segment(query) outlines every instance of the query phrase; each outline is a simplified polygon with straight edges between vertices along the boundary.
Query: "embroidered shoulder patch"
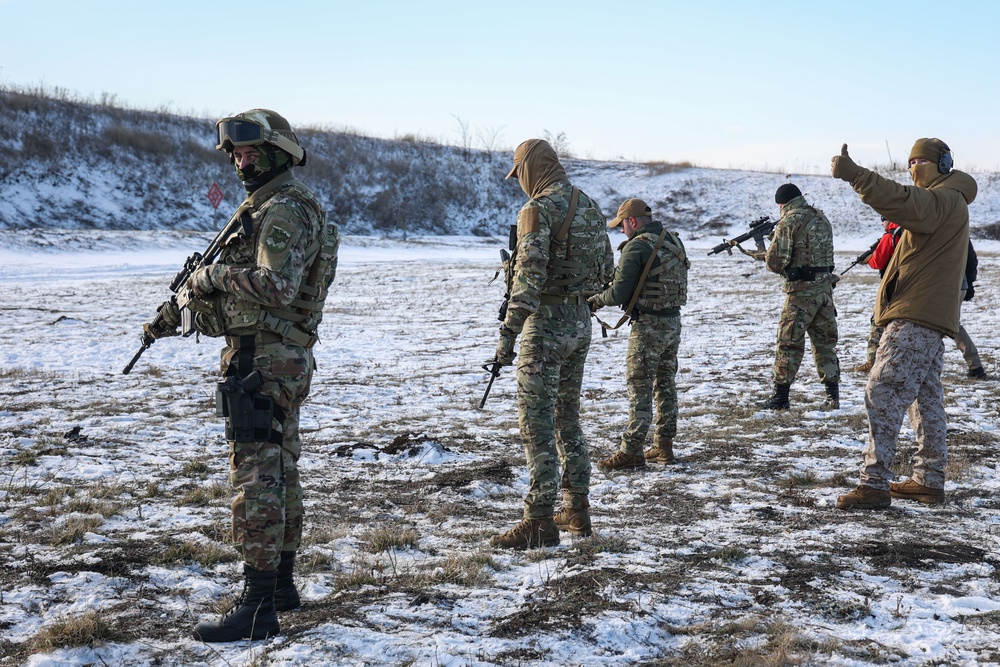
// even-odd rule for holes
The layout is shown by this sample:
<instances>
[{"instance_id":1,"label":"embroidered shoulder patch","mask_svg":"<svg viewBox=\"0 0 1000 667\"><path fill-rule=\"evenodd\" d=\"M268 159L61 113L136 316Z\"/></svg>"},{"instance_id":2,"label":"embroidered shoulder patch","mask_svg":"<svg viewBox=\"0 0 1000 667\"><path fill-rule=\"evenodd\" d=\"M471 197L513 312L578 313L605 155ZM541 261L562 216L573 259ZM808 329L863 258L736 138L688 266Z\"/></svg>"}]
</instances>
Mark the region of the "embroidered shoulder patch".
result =
<instances>
[{"instance_id":1,"label":"embroidered shoulder patch","mask_svg":"<svg viewBox=\"0 0 1000 667\"><path fill-rule=\"evenodd\" d=\"M533 233L539 231L539 213L537 207L529 207L521 210L518 216L518 236L521 237L528 233Z\"/></svg>"},{"instance_id":2,"label":"embroidered shoulder patch","mask_svg":"<svg viewBox=\"0 0 1000 667\"><path fill-rule=\"evenodd\" d=\"M265 245L269 252L274 253L280 253L286 248L291 237L291 232L275 225L265 241Z\"/></svg>"}]
</instances>

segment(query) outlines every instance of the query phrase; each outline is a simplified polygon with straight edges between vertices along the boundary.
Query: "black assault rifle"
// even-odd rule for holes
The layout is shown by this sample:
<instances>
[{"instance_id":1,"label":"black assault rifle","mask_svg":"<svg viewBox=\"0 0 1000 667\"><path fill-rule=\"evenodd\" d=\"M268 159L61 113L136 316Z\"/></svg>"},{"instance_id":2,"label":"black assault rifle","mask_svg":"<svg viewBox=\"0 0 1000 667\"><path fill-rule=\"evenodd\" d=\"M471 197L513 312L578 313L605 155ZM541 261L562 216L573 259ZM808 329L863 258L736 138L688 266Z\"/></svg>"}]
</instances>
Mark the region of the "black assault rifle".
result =
<instances>
[{"instance_id":1,"label":"black assault rifle","mask_svg":"<svg viewBox=\"0 0 1000 667\"><path fill-rule=\"evenodd\" d=\"M181 334L186 337L194 333L193 312L185 306L191 298L186 289L182 301L178 302L178 296L190 276L200 268L214 263L220 253L226 240L242 226L249 223L249 217L244 221L244 214L248 212L248 207L241 205L203 253L195 252L185 260L184 264L170 282L169 287L172 294L169 301L179 308L181 313ZM140 339L141 346L123 370L122 374L128 374L142 355L157 339L149 332L167 328L163 318L162 311L166 304L162 304L157 310L157 314L151 323L146 326Z\"/></svg>"},{"instance_id":2,"label":"black assault rifle","mask_svg":"<svg viewBox=\"0 0 1000 667\"><path fill-rule=\"evenodd\" d=\"M498 314L498 320L504 323L509 306L514 270L512 252L516 249L517 239L517 225L511 225L509 230L508 249L500 249L500 255L502 264L488 284L492 284L499 276L501 271L504 272L506 289ZM490 373L490 378L478 408L480 409L484 407L495 380L500 375L501 364L495 358L483 365L483 369Z\"/></svg>"},{"instance_id":3,"label":"black assault rifle","mask_svg":"<svg viewBox=\"0 0 1000 667\"><path fill-rule=\"evenodd\" d=\"M725 251L732 255L732 248L752 238L760 251L766 250L764 242L764 238L770 235L777 223L770 221L769 216L765 215L749 223L749 231L728 241L724 239L722 243L715 246L707 254L712 255Z\"/></svg>"},{"instance_id":4,"label":"black assault rifle","mask_svg":"<svg viewBox=\"0 0 1000 667\"><path fill-rule=\"evenodd\" d=\"M881 238L873 243L871 247L857 257L852 264L847 267L840 275L843 275L852 268L858 264L866 262L872 255L881 241Z\"/></svg>"}]
</instances>

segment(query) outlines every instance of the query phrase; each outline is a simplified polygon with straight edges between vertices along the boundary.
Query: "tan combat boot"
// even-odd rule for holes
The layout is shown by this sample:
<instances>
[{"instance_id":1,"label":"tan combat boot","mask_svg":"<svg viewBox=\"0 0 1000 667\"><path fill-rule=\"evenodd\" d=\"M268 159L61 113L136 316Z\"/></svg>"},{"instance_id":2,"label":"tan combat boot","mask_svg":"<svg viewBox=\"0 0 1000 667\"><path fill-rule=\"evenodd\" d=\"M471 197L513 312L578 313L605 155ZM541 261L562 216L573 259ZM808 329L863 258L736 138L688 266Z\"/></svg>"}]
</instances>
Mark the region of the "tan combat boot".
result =
<instances>
[{"instance_id":1,"label":"tan combat boot","mask_svg":"<svg viewBox=\"0 0 1000 667\"><path fill-rule=\"evenodd\" d=\"M907 499L914 500L926 504L941 504L945 502L945 494L943 489L934 488L922 485L911 479L901 483L890 483L890 493L892 498Z\"/></svg>"},{"instance_id":2,"label":"tan combat boot","mask_svg":"<svg viewBox=\"0 0 1000 667\"><path fill-rule=\"evenodd\" d=\"M589 499L585 496L575 496L563 494L563 508L553 516L553 520L559 530L568 532L573 535L588 537L592 535L592 526L589 511Z\"/></svg>"},{"instance_id":3,"label":"tan combat boot","mask_svg":"<svg viewBox=\"0 0 1000 667\"><path fill-rule=\"evenodd\" d=\"M618 450L611 456L598 462L598 466L606 471L617 470L642 469L646 468L644 456L641 454L631 454Z\"/></svg>"},{"instance_id":4,"label":"tan combat boot","mask_svg":"<svg viewBox=\"0 0 1000 667\"><path fill-rule=\"evenodd\" d=\"M671 439L667 439L662 442L645 451L644 454L644 459L648 462L652 463L669 464L676 462L672 447L673 443Z\"/></svg>"},{"instance_id":5,"label":"tan combat boot","mask_svg":"<svg viewBox=\"0 0 1000 667\"><path fill-rule=\"evenodd\" d=\"M847 494L839 496L836 503L836 508L841 509L884 509L890 507L891 503L890 491L877 489L866 485L860 485L851 492Z\"/></svg>"},{"instance_id":6,"label":"tan combat boot","mask_svg":"<svg viewBox=\"0 0 1000 667\"><path fill-rule=\"evenodd\" d=\"M560 541L559 530L552 518L538 519L529 519L525 518L513 528L490 539L490 546L498 548L515 549L527 549L558 545Z\"/></svg>"}]
</instances>

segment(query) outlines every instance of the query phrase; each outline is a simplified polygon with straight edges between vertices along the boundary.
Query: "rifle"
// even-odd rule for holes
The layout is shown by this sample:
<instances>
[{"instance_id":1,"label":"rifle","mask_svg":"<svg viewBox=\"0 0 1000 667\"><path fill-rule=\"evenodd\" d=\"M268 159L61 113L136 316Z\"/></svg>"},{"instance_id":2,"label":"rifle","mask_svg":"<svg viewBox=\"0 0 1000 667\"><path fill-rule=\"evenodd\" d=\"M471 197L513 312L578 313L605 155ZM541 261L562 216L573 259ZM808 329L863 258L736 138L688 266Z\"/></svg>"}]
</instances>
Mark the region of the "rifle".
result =
<instances>
[{"instance_id":1,"label":"rifle","mask_svg":"<svg viewBox=\"0 0 1000 667\"><path fill-rule=\"evenodd\" d=\"M749 231L728 241L724 239L722 243L715 246L707 254L712 255L725 251L732 255L732 248L752 238L760 251L766 250L764 242L764 238L772 233L776 223L769 220L769 216L765 215L749 223Z\"/></svg>"},{"instance_id":2,"label":"rifle","mask_svg":"<svg viewBox=\"0 0 1000 667\"><path fill-rule=\"evenodd\" d=\"M188 278L198 269L214 263L220 253L225 242L241 227L249 227L249 219L244 220L244 215L248 213L250 207L246 204L242 204L212 241L204 253L195 252L185 260L184 264L170 282L169 289L173 293L169 300L181 310L181 334L186 337L194 333L194 314L187 306L193 297L185 287ZM142 355L157 340L148 330L165 329L165 324L162 314L163 304L157 310L157 315L140 336L141 346L123 370L122 374L128 374Z\"/></svg>"},{"instance_id":3,"label":"rifle","mask_svg":"<svg viewBox=\"0 0 1000 667\"><path fill-rule=\"evenodd\" d=\"M510 225L508 239L508 249L500 249L500 255L502 264L488 284L492 284L503 270L505 277L505 293L498 314L498 320L504 323L508 311L514 273L514 259L511 253L515 251L517 246L517 225ZM499 376L501 364L495 359L483 365L483 369L490 373L490 378L479 406L479 410L483 408L488 398L495 379Z\"/></svg>"},{"instance_id":4,"label":"rifle","mask_svg":"<svg viewBox=\"0 0 1000 667\"><path fill-rule=\"evenodd\" d=\"M501 365L498 361L493 361L485 363L482 368L490 373L490 378L483 396L479 405L479 409L483 409L488 398L495 379L499 376Z\"/></svg>"},{"instance_id":5,"label":"rifle","mask_svg":"<svg viewBox=\"0 0 1000 667\"><path fill-rule=\"evenodd\" d=\"M871 247L857 257L852 264L847 267L844 271L840 273L841 276L855 266L868 260L873 254L877 247L881 243L881 238L873 243Z\"/></svg>"}]
</instances>

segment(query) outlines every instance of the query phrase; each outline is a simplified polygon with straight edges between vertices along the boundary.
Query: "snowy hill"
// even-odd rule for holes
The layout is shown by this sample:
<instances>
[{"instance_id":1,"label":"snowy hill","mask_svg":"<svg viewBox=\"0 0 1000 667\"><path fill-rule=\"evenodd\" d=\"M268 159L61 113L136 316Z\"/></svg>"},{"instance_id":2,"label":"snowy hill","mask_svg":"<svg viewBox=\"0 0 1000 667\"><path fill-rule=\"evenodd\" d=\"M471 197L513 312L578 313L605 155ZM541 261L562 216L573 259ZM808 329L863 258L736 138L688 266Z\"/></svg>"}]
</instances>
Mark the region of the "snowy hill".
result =
<instances>
[{"instance_id":1,"label":"snowy hill","mask_svg":"<svg viewBox=\"0 0 1000 667\"><path fill-rule=\"evenodd\" d=\"M214 230L243 197L243 191L223 155L214 150L214 121L155 112L0 90L0 110L5 120L0 129L0 230L171 230L175 232ZM385 140L332 131L304 129L298 132L310 158L297 174L315 190L329 212L347 234L404 237L411 234L501 236L525 198L515 181L503 182L512 158L510 151L487 151L425 143L415 139ZM879 233L878 219L843 182L824 176L694 168L661 163L602 162L567 159L565 163L573 181L598 201L609 216L626 197L641 196L668 225L693 239L731 236L745 230L748 222L764 214L777 216L772 193L782 182L796 182L810 201L828 214L839 237L872 237ZM996 238L1000 219L999 174L976 173L981 193L971 209L974 237ZM215 219L206 192L215 181L226 194ZM894 172L888 176L908 183L907 172Z\"/></svg>"}]
</instances>

